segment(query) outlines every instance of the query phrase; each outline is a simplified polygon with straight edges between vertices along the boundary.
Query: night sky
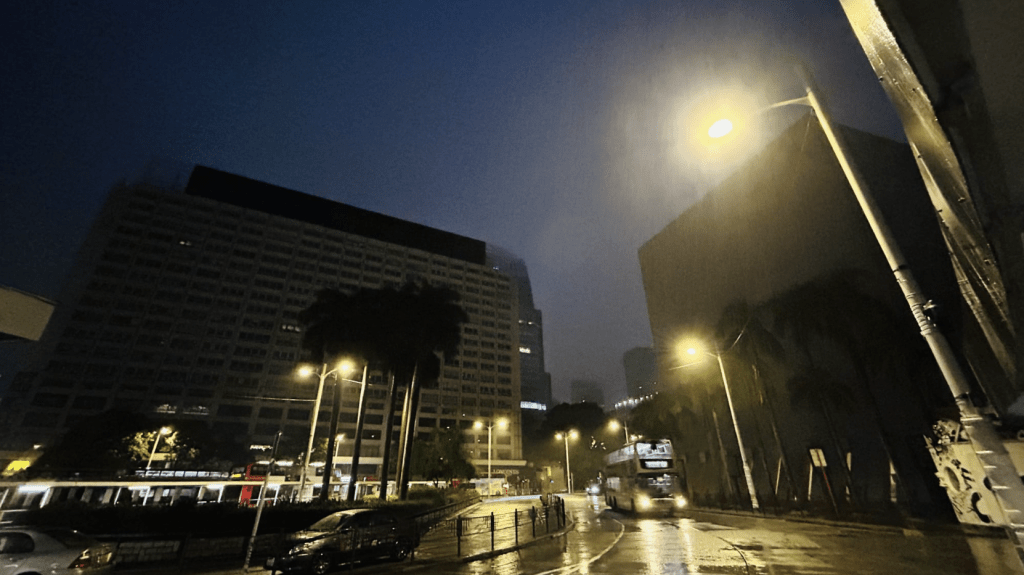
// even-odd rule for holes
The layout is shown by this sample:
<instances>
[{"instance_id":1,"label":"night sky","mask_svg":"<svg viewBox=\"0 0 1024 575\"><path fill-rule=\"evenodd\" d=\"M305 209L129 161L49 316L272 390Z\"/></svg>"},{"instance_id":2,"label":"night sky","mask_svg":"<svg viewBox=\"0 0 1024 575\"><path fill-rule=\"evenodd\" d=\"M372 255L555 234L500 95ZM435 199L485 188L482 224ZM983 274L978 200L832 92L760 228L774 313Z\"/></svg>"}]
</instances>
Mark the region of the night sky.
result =
<instances>
[{"instance_id":1,"label":"night sky","mask_svg":"<svg viewBox=\"0 0 1024 575\"><path fill-rule=\"evenodd\" d=\"M527 261L537 305L544 313L546 358L556 399L569 400L569 381L582 378L604 381L608 401L624 396L623 351L652 343L636 249L738 165L740 152L727 161L693 152L690 124L713 107L740 95L757 105L801 96L791 63L800 58L814 71L840 122L899 139L899 125L836 0L775 0L431 2L115 2L57 2L37 0L6 5L0 25L3 88L0 92L0 284L56 299L76 251L110 187L118 181L186 170L197 163L486 241L512 251ZM749 154L802 111L783 111L765 116L766 131L749 142ZM27 343L0 347L1 387Z\"/></svg>"}]
</instances>

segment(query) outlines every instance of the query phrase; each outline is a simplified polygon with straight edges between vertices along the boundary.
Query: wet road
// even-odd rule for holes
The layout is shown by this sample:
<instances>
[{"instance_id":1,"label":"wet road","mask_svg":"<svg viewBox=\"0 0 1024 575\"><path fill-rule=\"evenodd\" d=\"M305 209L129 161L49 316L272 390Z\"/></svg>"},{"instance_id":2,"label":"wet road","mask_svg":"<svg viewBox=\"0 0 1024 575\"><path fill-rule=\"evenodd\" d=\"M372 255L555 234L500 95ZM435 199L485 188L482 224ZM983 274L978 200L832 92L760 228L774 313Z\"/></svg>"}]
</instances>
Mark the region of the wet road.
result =
<instances>
[{"instance_id":1,"label":"wet road","mask_svg":"<svg viewBox=\"0 0 1024 575\"><path fill-rule=\"evenodd\" d=\"M404 564L394 570L404 572L512 575L522 573L534 575L603 574L655 575L664 574L765 574L782 575L892 573L911 574L1001 575L1024 572L1018 565L1007 540L965 536L958 534L837 526L715 514L691 514L687 517L636 517L607 510L601 500L579 496L567 497L567 511L575 521L575 528L563 536L490 559L463 564L431 565Z\"/></svg>"}]
</instances>

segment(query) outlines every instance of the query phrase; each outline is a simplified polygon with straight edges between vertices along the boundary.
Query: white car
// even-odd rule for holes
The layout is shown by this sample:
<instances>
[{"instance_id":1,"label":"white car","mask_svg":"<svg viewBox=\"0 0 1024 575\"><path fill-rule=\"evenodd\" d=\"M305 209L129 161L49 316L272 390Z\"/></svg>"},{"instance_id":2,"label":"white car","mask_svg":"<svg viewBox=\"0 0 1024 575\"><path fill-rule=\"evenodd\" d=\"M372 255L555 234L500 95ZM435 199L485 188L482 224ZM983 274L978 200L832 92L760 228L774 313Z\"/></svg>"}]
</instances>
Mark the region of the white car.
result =
<instances>
[{"instance_id":1,"label":"white car","mask_svg":"<svg viewBox=\"0 0 1024 575\"><path fill-rule=\"evenodd\" d=\"M110 543L101 543L76 531L64 529L2 527L0 531L0 575L36 574L45 575L99 575L109 573L113 566L115 545Z\"/></svg>"}]
</instances>

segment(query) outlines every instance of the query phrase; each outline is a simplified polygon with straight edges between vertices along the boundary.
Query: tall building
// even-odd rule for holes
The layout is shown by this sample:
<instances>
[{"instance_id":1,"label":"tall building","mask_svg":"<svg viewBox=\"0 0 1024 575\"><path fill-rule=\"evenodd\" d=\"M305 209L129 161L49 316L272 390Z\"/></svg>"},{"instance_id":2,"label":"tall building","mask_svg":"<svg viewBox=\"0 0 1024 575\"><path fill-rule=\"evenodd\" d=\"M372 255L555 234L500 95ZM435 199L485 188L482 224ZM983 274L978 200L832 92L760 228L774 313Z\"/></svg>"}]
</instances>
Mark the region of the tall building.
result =
<instances>
[{"instance_id":1,"label":"tall building","mask_svg":"<svg viewBox=\"0 0 1024 575\"><path fill-rule=\"evenodd\" d=\"M545 370L542 312L535 307L527 267L524 260L502 249L488 244L487 249L488 260L493 269L510 275L518 287L519 349L521 385L521 409L543 412L552 406L551 377Z\"/></svg>"},{"instance_id":2,"label":"tall building","mask_svg":"<svg viewBox=\"0 0 1024 575\"><path fill-rule=\"evenodd\" d=\"M487 460L487 432L472 429L475 419L506 417L511 425L494 436L494 468L521 460L519 308L517 279L488 265L484 242L208 168L195 167L184 192L139 185L114 188L83 245L51 323L28 366L14 379L2 403L3 444L7 450L54 442L81 418L115 408L144 412L169 420L188 419L206 421L215 433L243 445L270 443L279 428L287 438L307 438L317 381L296 377L296 367L304 358L298 313L312 302L317 290L328 287L348 291L423 282L455 289L469 317L457 357L446 358L438 385L423 390L416 431L423 438L434 428L463 428L475 463ZM379 374L371 374L362 454L372 459L380 448L386 389ZM353 438L359 385L343 385L341 432ZM327 433L331 404L325 398L319 418L318 437Z\"/></svg>"},{"instance_id":3,"label":"tall building","mask_svg":"<svg viewBox=\"0 0 1024 575\"><path fill-rule=\"evenodd\" d=\"M627 388L627 394L629 398L640 398L657 392L657 357L654 349L650 347L636 347L625 352L623 356L623 363Z\"/></svg>"},{"instance_id":4,"label":"tall building","mask_svg":"<svg viewBox=\"0 0 1024 575\"><path fill-rule=\"evenodd\" d=\"M603 387L600 382L589 380L573 380L571 383L571 403L577 403L588 402L603 407L605 402Z\"/></svg>"}]
</instances>

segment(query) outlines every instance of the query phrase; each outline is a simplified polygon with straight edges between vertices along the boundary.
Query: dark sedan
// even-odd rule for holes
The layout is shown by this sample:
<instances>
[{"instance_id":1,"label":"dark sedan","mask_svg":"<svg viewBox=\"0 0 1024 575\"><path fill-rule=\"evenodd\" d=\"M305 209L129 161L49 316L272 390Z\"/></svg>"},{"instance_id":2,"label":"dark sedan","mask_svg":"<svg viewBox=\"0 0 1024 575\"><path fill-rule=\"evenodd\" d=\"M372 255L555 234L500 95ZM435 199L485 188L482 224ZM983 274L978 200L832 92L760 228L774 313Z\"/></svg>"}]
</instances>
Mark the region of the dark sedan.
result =
<instances>
[{"instance_id":1,"label":"dark sedan","mask_svg":"<svg viewBox=\"0 0 1024 575\"><path fill-rule=\"evenodd\" d=\"M308 572L314 575L324 575L340 564L387 557L398 561L408 556L419 543L419 535L415 522L401 520L391 512L371 509L353 509L333 513L294 535L289 542L291 546L284 554L268 559L265 568L274 573Z\"/></svg>"}]
</instances>

